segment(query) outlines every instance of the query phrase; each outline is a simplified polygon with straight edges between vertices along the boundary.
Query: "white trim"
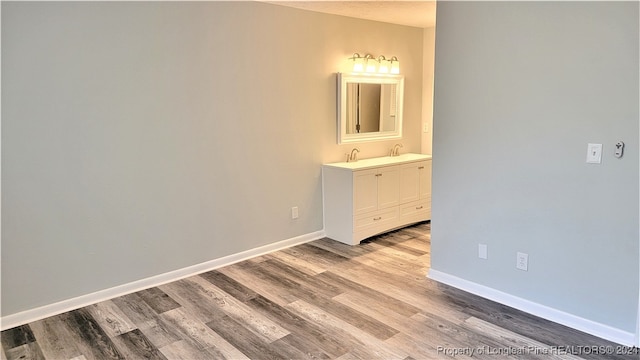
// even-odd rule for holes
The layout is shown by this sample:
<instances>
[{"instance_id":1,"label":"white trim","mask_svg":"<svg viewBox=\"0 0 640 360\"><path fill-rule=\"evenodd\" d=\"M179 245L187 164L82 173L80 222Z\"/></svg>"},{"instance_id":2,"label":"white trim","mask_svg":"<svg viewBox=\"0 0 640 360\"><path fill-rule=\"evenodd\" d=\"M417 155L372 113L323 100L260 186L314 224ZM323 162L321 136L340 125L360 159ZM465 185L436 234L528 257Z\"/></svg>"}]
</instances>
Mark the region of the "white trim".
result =
<instances>
[{"instance_id":1,"label":"white trim","mask_svg":"<svg viewBox=\"0 0 640 360\"><path fill-rule=\"evenodd\" d=\"M321 230L252 249L202 263L143 279L69 299L2 317L0 321L0 329L4 330L76 309L138 291L168 283L225 266L251 258L315 240L325 237L325 231Z\"/></svg>"},{"instance_id":2,"label":"white trim","mask_svg":"<svg viewBox=\"0 0 640 360\"><path fill-rule=\"evenodd\" d=\"M624 345L633 346L635 338L635 334L615 328L580 317L552 308L521 298L451 275L436 270L430 269L427 276L432 280L449 285L468 292L497 302L554 322L579 330L598 337Z\"/></svg>"}]
</instances>

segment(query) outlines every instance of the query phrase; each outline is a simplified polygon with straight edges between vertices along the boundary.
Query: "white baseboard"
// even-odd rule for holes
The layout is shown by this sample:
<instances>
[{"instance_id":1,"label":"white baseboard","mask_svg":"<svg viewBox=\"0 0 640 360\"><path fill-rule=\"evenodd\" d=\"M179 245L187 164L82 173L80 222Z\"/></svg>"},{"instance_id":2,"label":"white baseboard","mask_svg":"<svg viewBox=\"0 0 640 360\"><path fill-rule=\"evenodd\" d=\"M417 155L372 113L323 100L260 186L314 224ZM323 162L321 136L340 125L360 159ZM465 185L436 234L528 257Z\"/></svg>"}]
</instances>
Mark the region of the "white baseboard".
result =
<instances>
[{"instance_id":1,"label":"white baseboard","mask_svg":"<svg viewBox=\"0 0 640 360\"><path fill-rule=\"evenodd\" d=\"M635 342L636 334L631 333L583 318L552 308L521 298L451 275L436 270L430 269L428 276L432 280L449 285L468 292L499 303L525 312L569 327L604 339L628 346L634 346Z\"/></svg>"},{"instance_id":2,"label":"white baseboard","mask_svg":"<svg viewBox=\"0 0 640 360\"><path fill-rule=\"evenodd\" d=\"M305 243L325 237L324 230L321 230L252 249L202 263L121 285L36 308L5 316L0 319L0 330L4 330L80 308L103 301L167 283L209 271L254 257L262 255L293 246Z\"/></svg>"}]
</instances>

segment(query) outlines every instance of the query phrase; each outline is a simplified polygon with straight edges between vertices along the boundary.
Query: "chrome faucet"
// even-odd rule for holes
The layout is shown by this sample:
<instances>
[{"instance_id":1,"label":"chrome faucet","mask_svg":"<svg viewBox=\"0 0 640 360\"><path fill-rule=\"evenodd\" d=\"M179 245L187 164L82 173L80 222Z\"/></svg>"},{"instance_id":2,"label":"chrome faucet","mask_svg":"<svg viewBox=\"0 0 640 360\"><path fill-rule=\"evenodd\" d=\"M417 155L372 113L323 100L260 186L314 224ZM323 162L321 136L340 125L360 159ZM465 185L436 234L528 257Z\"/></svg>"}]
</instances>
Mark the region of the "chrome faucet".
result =
<instances>
[{"instance_id":1,"label":"chrome faucet","mask_svg":"<svg viewBox=\"0 0 640 360\"><path fill-rule=\"evenodd\" d=\"M395 144L393 148L392 148L390 152L390 156L400 156L399 149L403 147L403 145L401 144Z\"/></svg>"},{"instance_id":2,"label":"chrome faucet","mask_svg":"<svg viewBox=\"0 0 640 360\"><path fill-rule=\"evenodd\" d=\"M360 151L358 148L353 148L350 154L347 154L347 162L354 162L358 160L357 157L357 153L361 152Z\"/></svg>"}]
</instances>

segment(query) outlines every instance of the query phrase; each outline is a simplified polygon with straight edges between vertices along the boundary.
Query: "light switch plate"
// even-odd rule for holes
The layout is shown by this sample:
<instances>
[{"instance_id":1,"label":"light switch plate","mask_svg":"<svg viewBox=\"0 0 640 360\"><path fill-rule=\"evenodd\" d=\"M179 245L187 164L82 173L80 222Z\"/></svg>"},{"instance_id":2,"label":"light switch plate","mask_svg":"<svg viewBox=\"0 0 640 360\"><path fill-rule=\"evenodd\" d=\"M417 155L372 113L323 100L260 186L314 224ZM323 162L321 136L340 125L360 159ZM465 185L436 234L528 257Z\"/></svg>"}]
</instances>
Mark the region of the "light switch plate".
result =
<instances>
[{"instance_id":1,"label":"light switch plate","mask_svg":"<svg viewBox=\"0 0 640 360\"><path fill-rule=\"evenodd\" d=\"M602 144L595 144L589 143L588 146L588 150L586 160L587 163L601 163L602 153Z\"/></svg>"}]
</instances>

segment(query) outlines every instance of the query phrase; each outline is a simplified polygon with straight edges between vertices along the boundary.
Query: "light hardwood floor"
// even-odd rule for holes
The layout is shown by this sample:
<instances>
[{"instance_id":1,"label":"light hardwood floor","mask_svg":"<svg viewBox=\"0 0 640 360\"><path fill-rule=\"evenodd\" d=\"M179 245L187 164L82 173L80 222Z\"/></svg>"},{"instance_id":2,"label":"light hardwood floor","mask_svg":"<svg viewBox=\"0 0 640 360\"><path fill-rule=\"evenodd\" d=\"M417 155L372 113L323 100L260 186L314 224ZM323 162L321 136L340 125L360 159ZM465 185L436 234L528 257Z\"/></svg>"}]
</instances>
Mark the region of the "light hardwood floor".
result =
<instances>
[{"instance_id":1,"label":"light hardwood floor","mask_svg":"<svg viewBox=\"0 0 640 360\"><path fill-rule=\"evenodd\" d=\"M429 267L430 225L423 223L367 240L358 246L348 246L328 239L324 239L286 249L168 284L113 299L2 332L2 359L355 359L455 359L537 358L638 359L637 355L604 354L591 346L612 346L615 350L618 345L512 309L430 280L425 276Z\"/></svg>"}]
</instances>

